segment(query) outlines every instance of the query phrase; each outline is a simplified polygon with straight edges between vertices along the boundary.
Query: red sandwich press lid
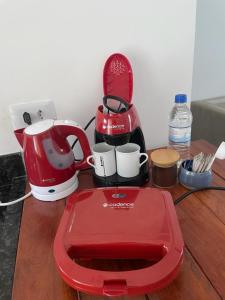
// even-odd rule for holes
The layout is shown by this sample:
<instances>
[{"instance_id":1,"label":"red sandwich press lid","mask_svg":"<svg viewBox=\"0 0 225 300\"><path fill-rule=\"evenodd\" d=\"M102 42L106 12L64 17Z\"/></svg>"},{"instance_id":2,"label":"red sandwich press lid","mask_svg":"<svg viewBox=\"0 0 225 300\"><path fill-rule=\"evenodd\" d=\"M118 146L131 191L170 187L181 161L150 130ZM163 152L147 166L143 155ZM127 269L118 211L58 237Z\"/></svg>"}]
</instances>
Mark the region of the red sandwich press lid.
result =
<instances>
[{"instance_id":1,"label":"red sandwich press lid","mask_svg":"<svg viewBox=\"0 0 225 300\"><path fill-rule=\"evenodd\" d=\"M104 67L103 76L103 82L104 94L105 96L110 95L116 96L121 98L129 104L131 104L133 89L133 75L131 66L128 59L123 55L119 53L115 53L110 56L107 60Z\"/></svg>"},{"instance_id":2,"label":"red sandwich press lid","mask_svg":"<svg viewBox=\"0 0 225 300\"><path fill-rule=\"evenodd\" d=\"M153 292L165 286L175 278L182 262L183 254L183 242L171 195L167 192L151 188L125 187L111 188L101 188L85 190L74 193L69 199L59 226L54 243L54 254L57 266L62 277L68 285L78 290L97 295L117 296L126 294L133 295Z\"/></svg>"}]
</instances>

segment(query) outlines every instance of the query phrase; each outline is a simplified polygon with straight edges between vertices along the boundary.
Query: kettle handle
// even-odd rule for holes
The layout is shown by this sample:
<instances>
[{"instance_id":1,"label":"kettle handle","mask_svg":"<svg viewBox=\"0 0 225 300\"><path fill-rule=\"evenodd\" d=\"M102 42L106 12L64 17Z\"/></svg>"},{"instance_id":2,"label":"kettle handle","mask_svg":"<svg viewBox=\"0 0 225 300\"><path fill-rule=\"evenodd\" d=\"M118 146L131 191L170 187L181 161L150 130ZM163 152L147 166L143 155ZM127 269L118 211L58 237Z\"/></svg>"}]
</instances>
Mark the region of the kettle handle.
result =
<instances>
[{"instance_id":1,"label":"kettle handle","mask_svg":"<svg viewBox=\"0 0 225 300\"><path fill-rule=\"evenodd\" d=\"M77 137L80 143L82 151L83 151L83 160L76 163L74 160L74 168L77 170L84 169L90 166L87 163L87 158L91 153L91 152L88 140L84 130L83 129L79 124L71 120L60 121L58 120L54 122L54 127L61 133L59 134L65 138L66 138L71 135L73 135Z\"/></svg>"}]
</instances>

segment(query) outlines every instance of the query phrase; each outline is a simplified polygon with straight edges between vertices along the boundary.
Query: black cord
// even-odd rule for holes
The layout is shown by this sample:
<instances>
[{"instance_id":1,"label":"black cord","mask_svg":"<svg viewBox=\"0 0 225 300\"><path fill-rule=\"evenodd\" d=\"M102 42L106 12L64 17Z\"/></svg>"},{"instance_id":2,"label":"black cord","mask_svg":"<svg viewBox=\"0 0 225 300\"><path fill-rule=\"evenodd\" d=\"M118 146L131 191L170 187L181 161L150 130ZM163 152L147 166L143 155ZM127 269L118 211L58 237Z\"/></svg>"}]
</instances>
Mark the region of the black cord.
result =
<instances>
[{"instance_id":1,"label":"black cord","mask_svg":"<svg viewBox=\"0 0 225 300\"><path fill-rule=\"evenodd\" d=\"M207 186L209 187L198 188L187 192L178 197L174 202L174 205L177 205L178 204L191 194L199 191L208 190L216 190L225 191L225 187L217 186Z\"/></svg>"},{"instance_id":2,"label":"black cord","mask_svg":"<svg viewBox=\"0 0 225 300\"><path fill-rule=\"evenodd\" d=\"M149 296L147 295L149 294L145 294L145 298L146 300L150 300Z\"/></svg>"},{"instance_id":3,"label":"black cord","mask_svg":"<svg viewBox=\"0 0 225 300\"><path fill-rule=\"evenodd\" d=\"M91 117L93 118L88 122L84 128L85 132L91 124L95 119L97 117L93 116L95 117ZM76 144L78 140L77 138L73 143L71 147L73 149Z\"/></svg>"}]
</instances>

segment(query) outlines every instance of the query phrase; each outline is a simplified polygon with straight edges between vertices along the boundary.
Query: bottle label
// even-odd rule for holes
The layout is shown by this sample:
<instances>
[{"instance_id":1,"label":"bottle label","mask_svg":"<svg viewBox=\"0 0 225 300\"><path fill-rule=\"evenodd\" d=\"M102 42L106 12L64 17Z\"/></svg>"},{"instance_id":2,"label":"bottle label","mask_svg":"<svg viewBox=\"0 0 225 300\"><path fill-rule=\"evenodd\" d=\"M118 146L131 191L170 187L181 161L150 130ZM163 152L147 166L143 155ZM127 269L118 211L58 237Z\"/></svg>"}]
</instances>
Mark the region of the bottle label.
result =
<instances>
[{"instance_id":1,"label":"bottle label","mask_svg":"<svg viewBox=\"0 0 225 300\"><path fill-rule=\"evenodd\" d=\"M169 126L169 141L176 143L186 143L190 141L191 139L191 126L181 128L173 127Z\"/></svg>"}]
</instances>

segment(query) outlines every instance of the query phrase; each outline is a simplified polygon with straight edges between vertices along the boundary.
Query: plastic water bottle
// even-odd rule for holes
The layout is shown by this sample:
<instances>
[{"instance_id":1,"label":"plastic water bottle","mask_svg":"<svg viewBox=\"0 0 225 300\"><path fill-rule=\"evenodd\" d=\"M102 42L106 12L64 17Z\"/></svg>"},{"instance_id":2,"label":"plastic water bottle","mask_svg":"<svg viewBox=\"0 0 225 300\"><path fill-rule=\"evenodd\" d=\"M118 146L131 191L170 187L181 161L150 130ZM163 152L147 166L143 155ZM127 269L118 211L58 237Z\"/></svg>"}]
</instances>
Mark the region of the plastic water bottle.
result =
<instances>
[{"instance_id":1,"label":"plastic water bottle","mask_svg":"<svg viewBox=\"0 0 225 300\"><path fill-rule=\"evenodd\" d=\"M169 119L169 147L174 149L178 151L180 155L180 162L190 158L190 150L191 136L192 114L187 104L187 96L184 94L179 94L175 96L175 104L170 114Z\"/></svg>"}]
</instances>

